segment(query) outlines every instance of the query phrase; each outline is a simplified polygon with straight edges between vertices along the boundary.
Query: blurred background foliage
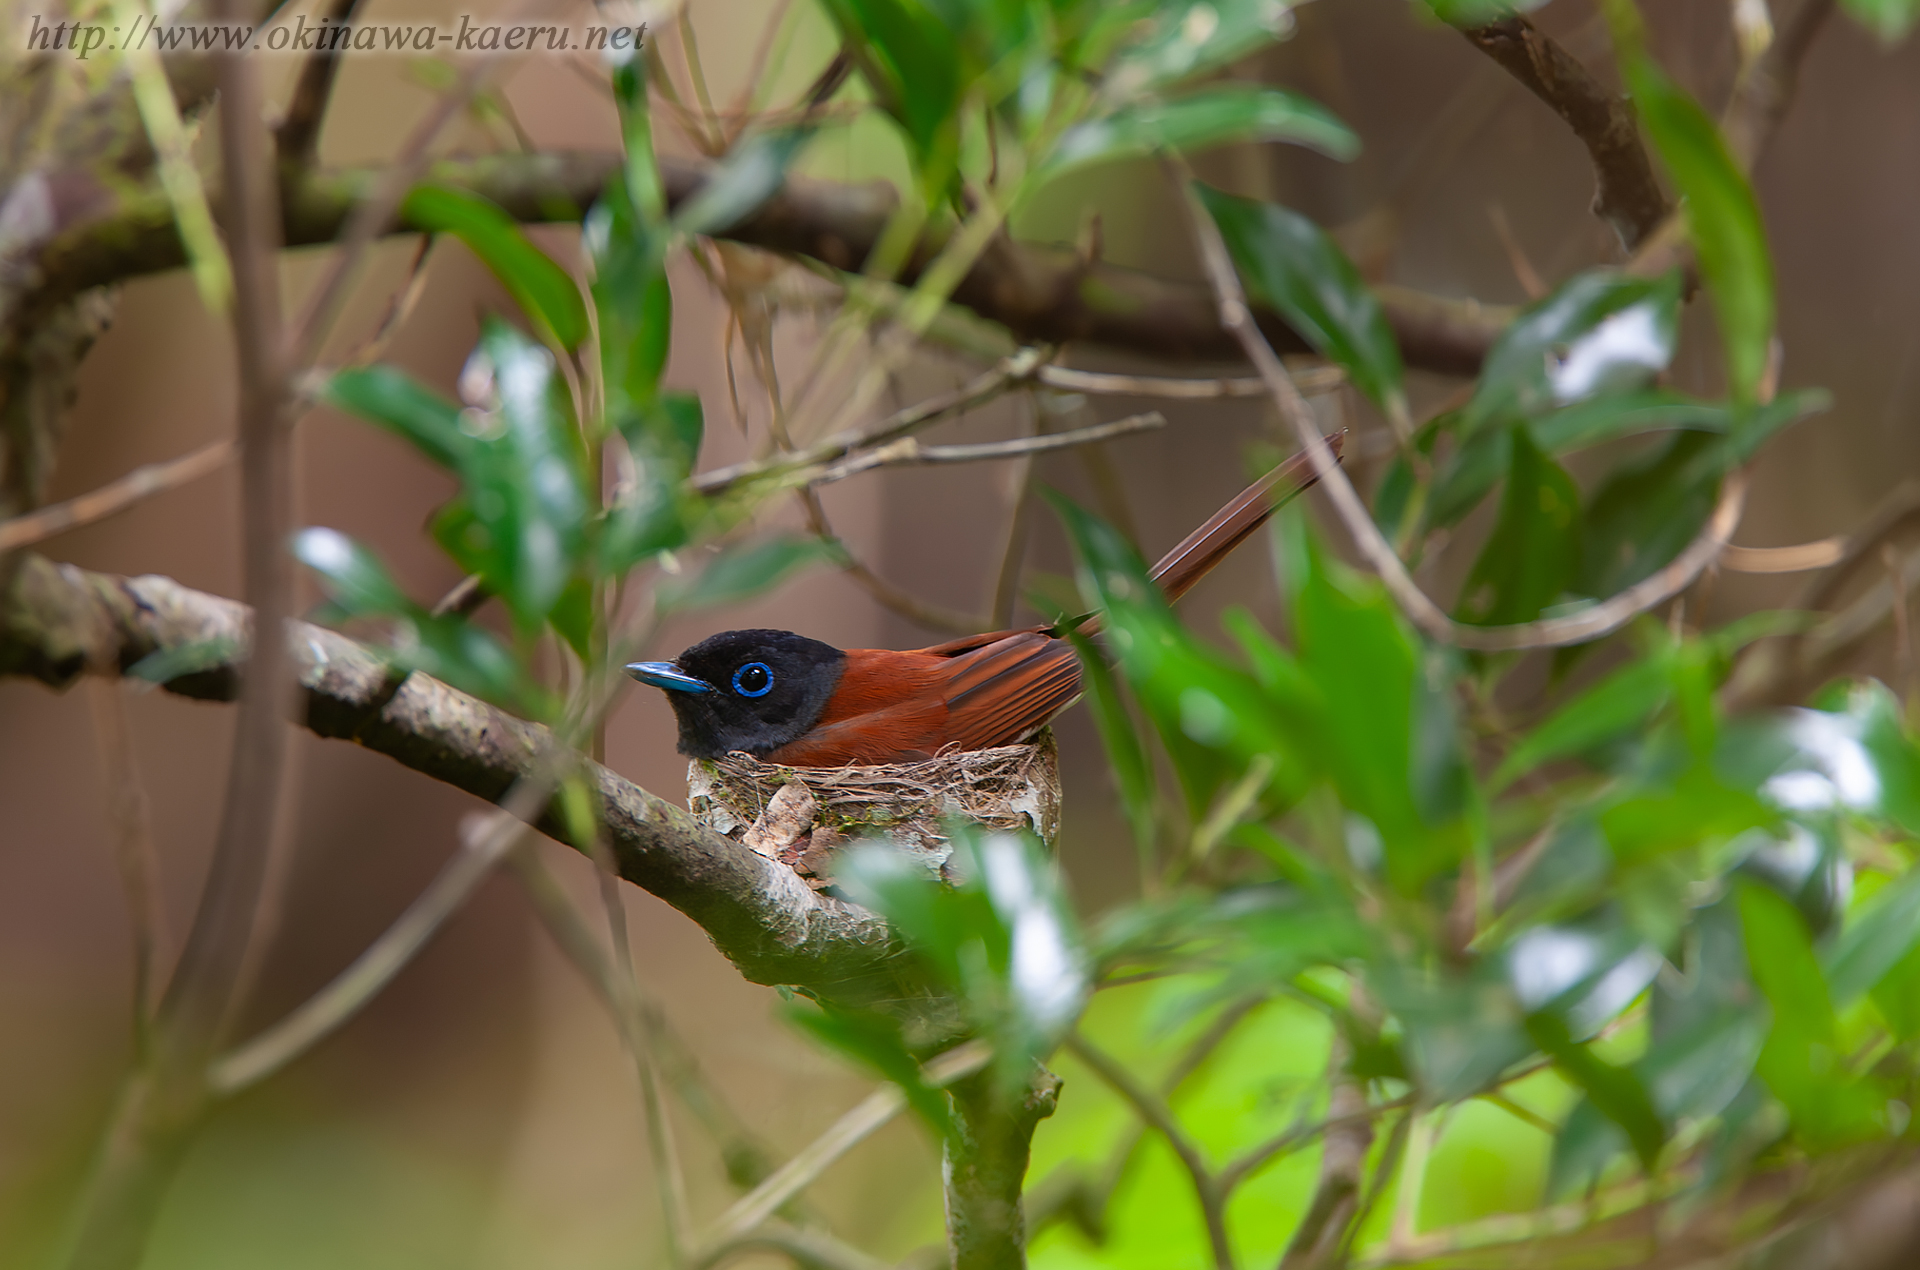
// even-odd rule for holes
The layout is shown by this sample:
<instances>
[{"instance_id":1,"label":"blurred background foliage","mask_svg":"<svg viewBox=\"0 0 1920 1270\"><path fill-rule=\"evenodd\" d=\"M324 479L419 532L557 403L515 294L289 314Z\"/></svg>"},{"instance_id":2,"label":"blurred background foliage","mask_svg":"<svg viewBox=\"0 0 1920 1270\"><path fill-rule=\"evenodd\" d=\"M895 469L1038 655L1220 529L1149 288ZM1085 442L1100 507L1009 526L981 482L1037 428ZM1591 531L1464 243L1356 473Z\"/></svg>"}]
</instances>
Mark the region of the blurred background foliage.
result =
<instances>
[{"instance_id":1,"label":"blurred background foliage","mask_svg":"<svg viewBox=\"0 0 1920 1270\"><path fill-rule=\"evenodd\" d=\"M959 1011L941 1035L841 1003L786 1001L730 981L689 927L674 958L647 957L657 905L632 918L646 992L724 1056L675 1088L696 1225L753 1183L728 1152L773 1137L791 1155L874 1073L898 1085L921 1124L873 1146L866 1167L788 1214L892 1260L938 1258L940 1173L930 1143L954 1124L926 1063L963 1035L991 1041L995 1096L1011 1106L1044 1061L1062 1080L1057 1110L1038 1124L1025 1197L1037 1265L1887 1264L1920 1245L1910 1219L1853 1220L1875 1196L1908 1196L1920 1015L1920 776L1906 607L1909 492L1864 511L1903 472L1916 316L1899 292L1854 297L1830 262L1910 278L1920 259L1875 217L1904 204L1889 157L1915 139L1911 2L1848 0L1813 54L1766 179L1748 101L1797 5L1521 5L1628 98L1671 197L1664 217L1622 229L1588 215L1585 158L1557 119L1503 120L1510 83L1445 27L1510 19L1513 6L1480 3L825 0L816 5L647 11L656 39L583 101L625 157L576 235L527 229L474 193L427 183L407 197L410 224L463 245L468 309L422 356L331 357L321 400L368 423L295 542L334 622L416 669L538 721L669 797L678 791L663 710L606 713L622 660L732 625L792 626L844 644L927 643L928 610L860 571L872 553L936 605L1108 615L1072 722L1063 871L1029 842L959 830L963 883L946 888L876 847L845 859L844 890L888 917ZM451 953L412 971L416 1004L375 1007L358 1075L289 1074L215 1115L164 1207L147 1265L580 1265L682 1259L663 1234L674 1199L601 1035L601 1075L562 1116L581 1004L495 912L493 971L459 982ZM807 447L1015 348L948 302L1008 232L1171 274L1202 277L1213 233L1247 294L1303 338L1291 368L1337 367L1345 386L1313 397L1311 431L1342 427L1367 529L1440 607L1425 618L1377 576L1323 489L1281 513L1268 558L1223 569L1221 620L1171 609L1147 580L1141 554L1297 442L1287 403L1193 406L1143 460L1089 450L997 489L900 473L890 500L837 502L862 528L837 534L815 489L840 475ZM87 1069L8 1161L5 1232L26 1265L48 1254L118 1056L100 1010L90 1043L41 1044L7 1082L26 1107L55 1055ZM716 241L795 173L888 180L899 193L861 274L772 263ZM314 878L347 877L323 849L367 822L444 842L457 799L401 815L397 794L307 817L289 927L250 1019L299 1001L394 905L359 911L347 936L296 938ZM1382 297L1403 283L1517 307L1471 381L1407 367ZM1750 532L1827 542L1825 582L1796 593L1775 572L1680 574L1692 544L1745 506ZM488 1016L508 983L545 974L490 1057L471 1058L459 1027L414 1048L403 1012L459 988ZM1107 404L1008 376L986 426L1061 431ZM530 144L517 78L475 100L467 137ZM669 211L655 146L714 158L704 194ZM1848 1259L1820 1261L1801 1229L1833 1213L1854 1226ZM397 514L367 516L369 469L407 472ZM494 602L478 610L423 599L468 574ZM593 848L592 800L563 772L576 843ZM126 543L102 537L65 552L132 573ZM1532 623L1541 637L1475 652L1473 630ZM72 1028L81 1014L27 1003L19 1027ZM586 1198L545 1193L536 1175L557 1158ZM490 1120L498 1087L522 1091L519 1121ZM353 1065L353 1028L309 1061ZM1576 640L1552 634L1615 609L1620 619ZM744 111L712 109L724 66ZM585 896L591 874L556 858L565 886Z\"/></svg>"}]
</instances>

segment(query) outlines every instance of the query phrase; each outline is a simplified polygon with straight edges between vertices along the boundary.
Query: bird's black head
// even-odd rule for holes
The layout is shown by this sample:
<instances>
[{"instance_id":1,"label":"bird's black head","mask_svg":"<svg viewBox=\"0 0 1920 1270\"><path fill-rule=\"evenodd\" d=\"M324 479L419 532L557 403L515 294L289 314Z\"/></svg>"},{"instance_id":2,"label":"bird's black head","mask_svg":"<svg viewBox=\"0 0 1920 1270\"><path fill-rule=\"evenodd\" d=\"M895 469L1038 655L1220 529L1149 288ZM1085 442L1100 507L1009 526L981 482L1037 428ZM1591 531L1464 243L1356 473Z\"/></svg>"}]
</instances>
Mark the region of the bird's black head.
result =
<instances>
[{"instance_id":1,"label":"bird's black head","mask_svg":"<svg viewBox=\"0 0 1920 1270\"><path fill-rule=\"evenodd\" d=\"M722 632L688 649L670 663L642 662L625 667L634 679L666 690L679 724L679 751L692 757L716 758L737 750L760 756L791 742L809 730L820 717L841 676L846 654L829 645L782 630L751 629Z\"/></svg>"}]
</instances>

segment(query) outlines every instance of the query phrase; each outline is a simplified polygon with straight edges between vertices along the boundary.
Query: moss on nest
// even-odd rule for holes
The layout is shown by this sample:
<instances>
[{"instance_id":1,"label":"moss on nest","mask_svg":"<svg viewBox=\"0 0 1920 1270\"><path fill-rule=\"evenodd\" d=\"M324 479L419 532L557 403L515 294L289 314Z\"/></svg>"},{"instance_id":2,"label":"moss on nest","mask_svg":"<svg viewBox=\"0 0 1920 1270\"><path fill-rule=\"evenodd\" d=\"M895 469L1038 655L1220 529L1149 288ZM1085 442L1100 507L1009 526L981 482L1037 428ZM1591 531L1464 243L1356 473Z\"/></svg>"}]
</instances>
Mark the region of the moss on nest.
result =
<instances>
[{"instance_id":1,"label":"moss on nest","mask_svg":"<svg viewBox=\"0 0 1920 1270\"><path fill-rule=\"evenodd\" d=\"M817 888L830 883L833 850L856 838L884 837L925 860L929 868L945 877L951 846L941 829L942 819L957 815L991 829L1025 829L1053 845L1059 825L1060 789L1055 748L1050 731L1041 733L1034 743L954 753L914 763L828 768L792 767L763 763L741 752L716 760L693 759L689 768L689 807L707 826L789 866Z\"/></svg>"}]
</instances>

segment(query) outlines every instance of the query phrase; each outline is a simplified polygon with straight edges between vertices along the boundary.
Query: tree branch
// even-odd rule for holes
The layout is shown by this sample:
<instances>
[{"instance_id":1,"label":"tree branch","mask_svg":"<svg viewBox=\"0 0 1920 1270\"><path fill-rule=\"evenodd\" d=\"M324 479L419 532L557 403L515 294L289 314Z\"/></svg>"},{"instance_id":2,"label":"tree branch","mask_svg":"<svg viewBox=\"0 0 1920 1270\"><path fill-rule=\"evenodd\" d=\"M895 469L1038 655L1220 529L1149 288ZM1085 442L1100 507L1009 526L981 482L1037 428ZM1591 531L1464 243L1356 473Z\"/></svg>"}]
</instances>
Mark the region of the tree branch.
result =
<instances>
[{"instance_id":1,"label":"tree branch","mask_svg":"<svg viewBox=\"0 0 1920 1270\"><path fill-rule=\"evenodd\" d=\"M1482 26L1465 28L1461 33L1559 115L1588 149L1597 183L1592 211L1610 225L1630 251L1665 219L1672 207L1656 180L1649 156L1643 147L1632 108L1623 94L1603 87L1574 56L1524 18L1515 16Z\"/></svg>"},{"instance_id":2,"label":"tree branch","mask_svg":"<svg viewBox=\"0 0 1920 1270\"><path fill-rule=\"evenodd\" d=\"M701 926L748 980L761 983L804 985L831 998L909 1008L926 994L881 920L870 912L812 892L792 871L702 827L689 813L598 766L586 765L606 813L608 833L622 876L677 907ZM235 701L245 663L251 617L244 605L186 588L162 576L130 578L90 572L27 555L0 600L0 672L63 687L95 667L124 671L155 651L192 648L206 652L202 665L163 684L171 692L204 700ZM300 622L288 623L288 643L302 692L300 720L319 736L348 739L492 803L525 775L547 732L418 673L392 688L387 665L370 650L336 633ZM557 812L537 818L535 827L564 842Z\"/></svg>"},{"instance_id":3,"label":"tree branch","mask_svg":"<svg viewBox=\"0 0 1920 1270\"><path fill-rule=\"evenodd\" d=\"M1086 262L1072 246L1019 243L1002 238L981 257L953 292L953 301L1009 329L1022 342L1060 343L1073 340L1148 353L1168 361L1239 361L1241 354L1201 284L1168 281L1101 262ZM794 177L760 209L719 235L731 241L810 258L844 271L858 269L875 245L898 197L886 183L855 185ZM48 243L37 263L41 307L87 289L182 265L183 256L165 199L152 195L130 201L105 217L81 224ZM552 152L442 161L428 166L418 178L473 190L525 222L577 221L620 162L614 154ZM1408 363L1427 370L1472 375L1513 311L1388 286L1376 289ZM383 167L306 174L285 189L285 240L289 246L327 244L341 237L350 218L380 191ZM704 186L712 166L698 160L661 158L670 205L679 207ZM935 229L924 236L896 281L910 286L946 246L946 234ZM1258 313L1261 328L1284 351L1307 351L1307 345L1271 313ZM413 232L403 219L389 218L379 232Z\"/></svg>"}]
</instances>

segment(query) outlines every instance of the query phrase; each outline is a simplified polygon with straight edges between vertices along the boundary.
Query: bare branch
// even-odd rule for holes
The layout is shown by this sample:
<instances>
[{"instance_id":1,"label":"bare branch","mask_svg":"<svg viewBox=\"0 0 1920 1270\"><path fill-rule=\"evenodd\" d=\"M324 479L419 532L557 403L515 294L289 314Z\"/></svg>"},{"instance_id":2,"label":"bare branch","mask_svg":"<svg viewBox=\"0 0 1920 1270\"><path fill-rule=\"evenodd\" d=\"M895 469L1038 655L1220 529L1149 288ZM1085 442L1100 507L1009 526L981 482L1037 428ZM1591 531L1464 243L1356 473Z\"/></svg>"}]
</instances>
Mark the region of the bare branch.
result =
<instances>
[{"instance_id":1,"label":"bare branch","mask_svg":"<svg viewBox=\"0 0 1920 1270\"><path fill-rule=\"evenodd\" d=\"M122 477L85 494L0 523L0 553L36 543L61 532L111 517L157 494L194 481L221 468L235 457L239 450L233 439L223 439L177 458L136 468Z\"/></svg>"},{"instance_id":2,"label":"bare branch","mask_svg":"<svg viewBox=\"0 0 1920 1270\"><path fill-rule=\"evenodd\" d=\"M1804 0L1791 19L1778 27L1773 42L1746 75L1728 109L1722 125L1731 151L1748 170L1761 158L1783 120L1797 90L1800 66L1821 28L1835 8L1833 0Z\"/></svg>"},{"instance_id":3,"label":"bare branch","mask_svg":"<svg viewBox=\"0 0 1920 1270\"><path fill-rule=\"evenodd\" d=\"M1493 59L1561 117L1587 148L1595 173L1597 187L1592 210L1613 228L1624 246L1631 250L1666 218L1672 207L1659 186L1640 138L1633 110L1624 96L1601 85L1574 57L1525 18L1517 16L1461 31L1470 43Z\"/></svg>"},{"instance_id":4,"label":"bare branch","mask_svg":"<svg viewBox=\"0 0 1920 1270\"><path fill-rule=\"evenodd\" d=\"M962 445L926 446L913 437L904 438L874 450L862 452L812 473L796 476L811 485L831 483L881 467L918 466L1004 460L1093 444L1162 427L1167 420L1156 411L1152 411L1063 433L1052 433L1003 441Z\"/></svg>"},{"instance_id":5,"label":"bare branch","mask_svg":"<svg viewBox=\"0 0 1920 1270\"><path fill-rule=\"evenodd\" d=\"M329 101L341 62L340 54L332 48L320 47L311 51L303 66L285 114L275 130L275 139L279 162L283 168L307 168L314 162ZM360 0L330 0L327 9L318 17L321 22L337 24L350 20Z\"/></svg>"},{"instance_id":6,"label":"bare branch","mask_svg":"<svg viewBox=\"0 0 1920 1270\"><path fill-rule=\"evenodd\" d=\"M1142 352L1169 362L1239 359L1240 349L1220 322L1205 288L1081 258L1073 247L1004 241L974 265L953 293L953 301L1006 328L1024 343L1060 343L1073 340ZM794 177L761 208L720 235L732 241L811 258L839 270L857 270L875 246L898 198L885 184L852 185ZM45 306L86 289L182 265L183 257L165 200L147 196L123 205L118 212L73 228L48 244L37 262L41 279L35 304ZM436 162L407 176L472 189L527 223L577 220L621 162L615 154L552 152ZM1393 285L1375 289L1409 365L1449 374L1473 374L1514 312L1509 308L1442 298ZM397 202L383 168L306 173L286 189L284 237L289 246L357 240L360 234L410 232L392 213ZM702 189L712 169L705 161L661 158L670 206L678 207ZM897 281L910 286L946 245L936 233L919 244ZM1288 351L1310 351L1276 316L1262 312L1259 324Z\"/></svg>"},{"instance_id":7,"label":"bare branch","mask_svg":"<svg viewBox=\"0 0 1920 1270\"><path fill-rule=\"evenodd\" d=\"M877 915L811 891L792 871L702 827L688 812L601 768L588 766L622 876L679 908L702 927L752 982L803 984L830 998L909 1009L927 993ZM172 692L208 700L235 700L246 664L251 614L239 603L190 590L165 577L122 578L54 564L30 554L20 558L12 583L0 596L0 674L32 677L58 687L100 667L124 670L155 651L190 646L209 650L208 664L162 685ZM286 636L303 694L302 721L318 735L348 739L493 803L530 769L548 734L545 729L519 720L419 673L407 676L396 690L384 660L338 633L289 621ZM542 810L535 827L558 837L560 821Z\"/></svg>"},{"instance_id":8,"label":"bare branch","mask_svg":"<svg viewBox=\"0 0 1920 1270\"><path fill-rule=\"evenodd\" d=\"M518 845L528 830L510 807L505 813L462 827L460 850L392 925L361 952L347 969L275 1025L216 1060L208 1072L208 1086L219 1095L238 1093L286 1066L349 1020L384 989L490 875L495 865ZM550 791L541 789L537 798L520 797L529 815Z\"/></svg>"},{"instance_id":9,"label":"bare branch","mask_svg":"<svg viewBox=\"0 0 1920 1270\"><path fill-rule=\"evenodd\" d=\"M1080 370L1048 364L1040 366L1034 373L1034 381L1051 388L1094 395L1125 395L1191 400L1263 396L1267 392L1264 381L1257 377L1196 379L1138 376ZM1294 372L1295 383L1303 395L1311 397L1333 391L1347 382L1344 370L1336 366L1325 366Z\"/></svg>"},{"instance_id":10,"label":"bare branch","mask_svg":"<svg viewBox=\"0 0 1920 1270\"><path fill-rule=\"evenodd\" d=\"M689 1270L710 1270L743 1253L762 1249L785 1253L799 1265L819 1270L892 1270L887 1264L835 1238L823 1230L797 1227L773 1219L725 1244L711 1249Z\"/></svg>"},{"instance_id":11,"label":"bare branch","mask_svg":"<svg viewBox=\"0 0 1920 1270\"><path fill-rule=\"evenodd\" d=\"M701 1250L689 1258L690 1265L704 1265L710 1249L723 1247L763 1224L771 1215L823 1173L827 1167L906 1108L906 1099L898 1086L890 1084L879 1089L841 1117L833 1126L720 1216L697 1244ZM978 1039L961 1044L924 1065L923 1077L932 1087L943 1087L983 1069L992 1059L991 1047Z\"/></svg>"},{"instance_id":12,"label":"bare branch","mask_svg":"<svg viewBox=\"0 0 1920 1270\"><path fill-rule=\"evenodd\" d=\"M1181 183L1205 268L1218 297L1222 325L1236 334L1310 460L1316 477L1360 552L1408 618L1433 639L1477 651L1512 651L1563 646L1592 641L1619 629L1637 616L1685 589L1716 558L1738 525L1746 494L1745 474L1735 471L1725 478L1720 498L1702 533L1666 567L1609 599L1567 616L1505 626L1474 626L1455 622L1418 587L1378 528L1320 432L1320 428L1277 355L1254 324L1223 238L1185 178Z\"/></svg>"},{"instance_id":13,"label":"bare branch","mask_svg":"<svg viewBox=\"0 0 1920 1270\"><path fill-rule=\"evenodd\" d=\"M725 492L744 482L824 464L866 448L881 445L910 434L952 414L962 412L1004 393L1011 385L1035 371L1045 354L1042 349L1026 348L955 389L908 407L869 427L845 430L798 451L788 452L769 459L745 462L699 474L690 482L697 491L711 495Z\"/></svg>"},{"instance_id":14,"label":"bare branch","mask_svg":"<svg viewBox=\"0 0 1920 1270\"><path fill-rule=\"evenodd\" d=\"M1216 1270L1234 1270L1235 1262L1225 1222L1225 1196L1198 1146L1190 1140L1164 1100L1136 1080L1124 1066L1076 1032L1068 1036L1065 1046L1132 1107L1134 1111L1168 1143L1190 1177L1207 1229Z\"/></svg>"},{"instance_id":15,"label":"bare branch","mask_svg":"<svg viewBox=\"0 0 1920 1270\"><path fill-rule=\"evenodd\" d=\"M929 603L889 582L861 560L835 532L818 495L809 483L796 491L812 533L838 547L845 558L840 568L882 606L922 628L947 634L966 635L978 632L986 625L974 616Z\"/></svg>"},{"instance_id":16,"label":"bare branch","mask_svg":"<svg viewBox=\"0 0 1920 1270\"><path fill-rule=\"evenodd\" d=\"M152 832L150 806L137 770L122 686L110 680L96 680L87 686L101 760L101 790L114 838L114 858L126 896L133 948L134 1037L137 1056L144 1057L160 979L158 968L167 940L164 898L159 888L159 863Z\"/></svg>"}]
</instances>

